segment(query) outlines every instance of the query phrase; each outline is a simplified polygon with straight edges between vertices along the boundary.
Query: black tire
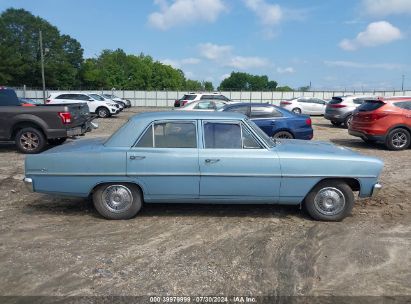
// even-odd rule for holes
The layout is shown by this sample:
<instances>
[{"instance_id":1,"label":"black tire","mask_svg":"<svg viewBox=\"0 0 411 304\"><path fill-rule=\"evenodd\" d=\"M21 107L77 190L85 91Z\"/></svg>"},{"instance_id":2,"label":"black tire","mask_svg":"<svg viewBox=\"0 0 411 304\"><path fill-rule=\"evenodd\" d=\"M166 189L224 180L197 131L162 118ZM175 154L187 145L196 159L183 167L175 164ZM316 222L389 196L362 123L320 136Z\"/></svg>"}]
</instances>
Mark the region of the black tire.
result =
<instances>
[{"instance_id":1,"label":"black tire","mask_svg":"<svg viewBox=\"0 0 411 304\"><path fill-rule=\"evenodd\" d=\"M110 112L107 108L103 107L101 107L96 110L96 115L97 113L98 117L102 118L106 118L111 116Z\"/></svg>"},{"instance_id":2,"label":"black tire","mask_svg":"<svg viewBox=\"0 0 411 304\"><path fill-rule=\"evenodd\" d=\"M295 108L291 110L293 111L292 112L296 114L301 114L302 112L300 108Z\"/></svg>"},{"instance_id":3,"label":"black tire","mask_svg":"<svg viewBox=\"0 0 411 304\"><path fill-rule=\"evenodd\" d=\"M26 154L35 154L40 152L44 149L47 143L46 139L42 131L32 127L27 127L20 130L16 133L15 139L15 143L19 151Z\"/></svg>"},{"instance_id":4,"label":"black tire","mask_svg":"<svg viewBox=\"0 0 411 304\"><path fill-rule=\"evenodd\" d=\"M331 121L331 124L337 127L341 125L343 123L335 121Z\"/></svg>"},{"instance_id":5,"label":"black tire","mask_svg":"<svg viewBox=\"0 0 411 304\"><path fill-rule=\"evenodd\" d=\"M282 139L294 139L293 133L292 135L290 132L286 131L279 131L273 135L273 138Z\"/></svg>"},{"instance_id":6,"label":"black tire","mask_svg":"<svg viewBox=\"0 0 411 304\"><path fill-rule=\"evenodd\" d=\"M343 125L344 123L344 127L348 129L351 123L353 117L351 113L350 115L348 115L345 119Z\"/></svg>"},{"instance_id":7,"label":"black tire","mask_svg":"<svg viewBox=\"0 0 411 304\"><path fill-rule=\"evenodd\" d=\"M98 186L98 187L93 194L93 202L95 207L99 214L108 219L115 220L124 220L132 218L140 211L143 201L142 194L139 188L135 184L121 183L111 183ZM120 205L116 206L115 200L117 199ZM106 200L102 197L106 195Z\"/></svg>"},{"instance_id":8,"label":"black tire","mask_svg":"<svg viewBox=\"0 0 411 304\"><path fill-rule=\"evenodd\" d=\"M304 205L307 211L313 219L321 221L340 221L350 214L354 205L354 195L352 189L344 182L336 180L327 180L320 183L314 187L306 197L304 201ZM322 191L332 191L332 193L341 198L341 194L344 198L344 205L336 209L334 215L331 211L329 212L321 208L321 202L316 203L316 198L316 196ZM317 201L319 201L321 197L325 200L324 196L318 196Z\"/></svg>"},{"instance_id":9,"label":"black tire","mask_svg":"<svg viewBox=\"0 0 411 304\"><path fill-rule=\"evenodd\" d=\"M410 145L411 138L410 133L409 131L403 128L398 128L389 132L388 137L387 135L385 144L387 148L394 151L398 151L407 149Z\"/></svg>"},{"instance_id":10,"label":"black tire","mask_svg":"<svg viewBox=\"0 0 411 304\"><path fill-rule=\"evenodd\" d=\"M60 145L64 143L67 139L68 138L56 138L52 139L48 139L48 143L51 145Z\"/></svg>"}]
</instances>

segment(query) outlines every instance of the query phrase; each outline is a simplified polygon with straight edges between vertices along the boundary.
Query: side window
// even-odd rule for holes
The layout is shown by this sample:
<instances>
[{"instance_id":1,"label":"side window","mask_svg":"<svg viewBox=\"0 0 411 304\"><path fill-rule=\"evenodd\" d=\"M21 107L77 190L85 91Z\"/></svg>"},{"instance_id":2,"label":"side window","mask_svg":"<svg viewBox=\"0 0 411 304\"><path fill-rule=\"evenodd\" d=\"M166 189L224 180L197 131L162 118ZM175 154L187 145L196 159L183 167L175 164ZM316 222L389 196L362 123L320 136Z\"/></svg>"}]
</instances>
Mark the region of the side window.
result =
<instances>
[{"instance_id":1,"label":"side window","mask_svg":"<svg viewBox=\"0 0 411 304\"><path fill-rule=\"evenodd\" d=\"M242 127L242 131L243 149L259 149L263 148L261 146L251 133L243 126Z\"/></svg>"},{"instance_id":2,"label":"side window","mask_svg":"<svg viewBox=\"0 0 411 304\"><path fill-rule=\"evenodd\" d=\"M216 107L214 103L215 102L209 101L201 101L203 102L198 102L198 104L193 108L196 109L203 109L201 110L210 109L216 109Z\"/></svg>"},{"instance_id":3,"label":"side window","mask_svg":"<svg viewBox=\"0 0 411 304\"><path fill-rule=\"evenodd\" d=\"M214 99L214 95L202 95L200 99L202 100L205 99Z\"/></svg>"},{"instance_id":4,"label":"side window","mask_svg":"<svg viewBox=\"0 0 411 304\"><path fill-rule=\"evenodd\" d=\"M231 107L226 110L229 112L233 112L240 113L246 115L248 115L250 106L233 106L235 107Z\"/></svg>"},{"instance_id":5,"label":"side window","mask_svg":"<svg viewBox=\"0 0 411 304\"><path fill-rule=\"evenodd\" d=\"M140 139L137 144L136 147L145 148L152 148L153 146L153 128L152 123Z\"/></svg>"},{"instance_id":6,"label":"side window","mask_svg":"<svg viewBox=\"0 0 411 304\"><path fill-rule=\"evenodd\" d=\"M215 105L215 109L220 109L225 106L225 103L221 101L215 101L214 103Z\"/></svg>"},{"instance_id":7,"label":"side window","mask_svg":"<svg viewBox=\"0 0 411 304\"><path fill-rule=\"evenodd\" d=\"M411 102L398 102L394 103L395 106L406 110L411 110Z\"/></svg>"},{"instance_id":8,"label":"side window","mask_svg":"<svg viewBox=\"0 0 411 304\"><path fill-rule=\"evenodd\" d=\"M69 99L68 96L70 95L66 94L60 94L62 95L58 95L55 99Z\"/></svg>"},{"instance_id":9,"label":"side window","mask_svg":"<svg viewBox=\"0 0 411 304\"><path fill-rule=\"evenodd\" d=\"M88 96L83 94L78 94L78 99L80 100L82 100L89 101L87 100L92 99Z\"/></svg>"},{"instance_id":10,"label":"side window","mask_svg":"<svg viewBox=\"0 0 411 304\"><path fill-rule=\"evenodd\" d=\"M282 116L280 112L279 112L272 106L252 106L251 109L251 118L265 118L276 117L280 117Z\"/></svg>"},{"instance_id":11,"label":"side window","mask_svg":"<svg viewBox=\"0 0 411 304\"><path fill-rule=\"evenodd\" d=\"M242 149L241 127L239 123L223 123L206 122L204 125L204 131L205 149Z\"/></svg>"},{"instance_id":12,"label":"side window","mask_svg":"<svg viewBox=\"0 0 411 304\"><path fill-rule=\"evenodd\" d=\"M356 98L358 99L353 99L353 103L356 104L362 104L364 101L364 99L360 98Z\"/></svg>"}]
</instances>

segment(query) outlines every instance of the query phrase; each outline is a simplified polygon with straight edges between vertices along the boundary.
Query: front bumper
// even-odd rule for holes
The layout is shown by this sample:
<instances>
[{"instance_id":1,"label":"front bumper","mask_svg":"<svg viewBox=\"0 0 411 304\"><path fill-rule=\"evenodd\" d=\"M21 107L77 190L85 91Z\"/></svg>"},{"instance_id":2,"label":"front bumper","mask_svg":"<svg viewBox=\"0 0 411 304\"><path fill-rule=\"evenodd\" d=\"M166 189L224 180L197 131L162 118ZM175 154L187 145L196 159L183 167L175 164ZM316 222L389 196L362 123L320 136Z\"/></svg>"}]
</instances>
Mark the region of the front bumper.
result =
<instances>
[{"instance_id":1,"label":"front bumper","mask_svg":"<svg viewBox=\"0 0 411 304\"><path fill-rule=\"evenodd\" d=\"M373 188L372 192L371 197L376 197L382 188L382 185L378 183L374 185Z\"/></svg>"},{"instance_id":2,"label":"front bumper","mask_svg":"<svg viewBox=\"0 0 411 304\"><path fill-rule=\"evenodd\" d=\"M23 180L24 183L26 187L30 192L34 192L33 182L31 178L29 178L25 177Z\"/></svg>"}]
</instances>

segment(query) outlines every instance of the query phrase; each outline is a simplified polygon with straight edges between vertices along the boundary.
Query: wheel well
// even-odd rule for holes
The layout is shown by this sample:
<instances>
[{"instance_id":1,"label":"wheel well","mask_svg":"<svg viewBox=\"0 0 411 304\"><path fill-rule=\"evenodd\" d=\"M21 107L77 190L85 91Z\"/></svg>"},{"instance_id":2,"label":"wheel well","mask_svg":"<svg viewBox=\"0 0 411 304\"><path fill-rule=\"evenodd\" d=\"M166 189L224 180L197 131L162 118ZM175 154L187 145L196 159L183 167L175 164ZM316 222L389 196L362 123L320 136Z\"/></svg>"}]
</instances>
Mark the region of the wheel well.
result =
<instances>
[{"instance_id":1,"label":"wheel well","mask_svg":"<svg viewBox=\"0 0 411 304\"><path fill-rule=\"evenodd\" d=\"M325 178L319 181L313 188L317 186L318 184L323 182L326 181L341 181L346 183L354 192L356 191L360 191L361 187L361 185L359 181L357 179L353 178L341 178L337 177L335 178Z\"/></svg>"},{"instance_id":2,"label":"wheel well","mask_svg":"<svg viewBox=\"0 0 411 304\"><path fill-rule=\"evenodd\" d=\"M139 184L132 182L127 181L127 182L118 181L115 181L111 182L103 182L96 184L90 192L89 195L89 197L93 195L94 191L99 187L103 185L110 184L125 184L137 186L140 191L143 198L144 200L144 193L143 189Z\"/></svg>"},{"instance_id":3,"label":"wheel well","mask_svg":"<svg viewBox=\"0 0 411 304\"><path fill-rule=\"evenodd\" d=\"M294 138L295 138L295 134L289 129L283 128L281 129L275 130L275 132L273 132L273 135L277 134L277 133L285 131L286 132L290 133L293 137Z\"/></svg>"},{"instance_id":4,"label":"wheel well","mask_svg":"<svg viewBox=\"0 0 411 304\"><path fill-rule=\"evenodd\" d=\"M18 123L12 127L11 139L15 139L14 138L19 131L24 128L30 128L28 127L34 128L40 131L45 135L45 133L41 126L33 122L20 122L22 123Z\"/></svg>"},{"instance_id":5,"label":"wheel well","mask_svg":"<svg viewBox=\"0 0 411 304\"><path fill-rule=\"evenodd\" d=\"M411 132L411 128L405 125L397 125L395 126L390 128L388 132L386 133L388 134L393 131L397 129L404 129L408 131L410 134Z\"/></svg>"}]
</instances>

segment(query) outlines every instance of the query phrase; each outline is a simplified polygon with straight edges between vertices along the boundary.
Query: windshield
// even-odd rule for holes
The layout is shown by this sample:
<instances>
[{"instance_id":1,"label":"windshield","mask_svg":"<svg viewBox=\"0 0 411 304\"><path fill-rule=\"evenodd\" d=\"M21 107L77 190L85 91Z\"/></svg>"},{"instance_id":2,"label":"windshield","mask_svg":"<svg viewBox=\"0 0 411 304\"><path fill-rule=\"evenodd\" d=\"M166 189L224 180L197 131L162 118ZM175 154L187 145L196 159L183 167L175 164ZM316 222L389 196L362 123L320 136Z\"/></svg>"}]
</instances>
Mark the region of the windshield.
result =
<instances>
[{"instance_id":1,"label":"windshield","mask_svg":"<svg viewBox=\"0 0 411 304\"><path fill-rule=\"evenodd\" d=\"M194 100L196 97L196 95L185 95L180 99L183 100Z\"/></svg>"},{"instance_id":2,"label":"windshield","mask_svg":"<svg viewBox=\"0 0 411 304\"><path fill-rule=\"evenodd\" d=\"M248 124L259 137L271 148L272 148L275 146L275 142L264 132L252 121L248 119L246 119L247 124Z\"/></svg>"},{"instance_id":3,"label":"windshield","mask_svg":"<svg viewBox=\"0 0 411 304\"><path fill-rule=\"evenodd\" d=\"M96 100L100 101L104 101L105 99L99 95L95 94L90 94L90 96Z\"/></svg>"}]
</instances>

